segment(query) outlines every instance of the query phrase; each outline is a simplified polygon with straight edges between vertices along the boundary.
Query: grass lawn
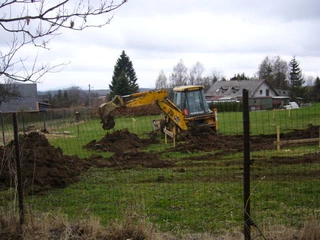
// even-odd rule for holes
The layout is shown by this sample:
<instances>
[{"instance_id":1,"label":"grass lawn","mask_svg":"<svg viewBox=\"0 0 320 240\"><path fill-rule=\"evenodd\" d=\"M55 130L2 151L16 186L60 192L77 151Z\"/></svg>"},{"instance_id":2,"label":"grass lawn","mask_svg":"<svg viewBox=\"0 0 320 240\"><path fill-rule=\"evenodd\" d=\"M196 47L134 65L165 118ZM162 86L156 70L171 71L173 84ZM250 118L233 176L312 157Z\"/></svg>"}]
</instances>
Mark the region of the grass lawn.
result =
<instances>
[{"instance_id":1,"label":"grass lawn","mask_svg":"<svg viewBox=\"0 0 320 240\"><path fill-rule=\"evenodd\" d=\"M144 218L155 224L164 231L216 232L233 229L241 230L243 217L243 153L230 153L222 156L203 152L187 153L172 153L163 151L173 146L171 144L165 145L161 135L160 143L149 147L146 151L157 152L162 152L162 158L175 161L178 166L170 168L138 168L127 170L111 168L92 168L82 174L78 182L63 189L52 190L43 196L31 196L26 198L27 204L31 206L34 211L46 211L61 212L73 219L86 218L90 215L97 215L105 225L116 220L122 220L124 216L129 215L135 218ZM283 156L300 156L307 153L317 153L319 149L318 145L296 147L280 151L272 150L255 151L250 154L255 161L252 166L251 185L252 190L251 203L252 218L258 226L268 223L282 224L298 227L311 215L319 216L320 179L316 178L320 172L320 163L284 164L280 163L274 164L272 159ZM310 107L288 110L277 110L250 112L251 135L276 134L276 126L280 126L282 132L287 132L296 129L305 129L309 124L320 125L319 103ZM68 125L65 129L60 127L60 131L70 131L69 135L53 137L49 139L50 143L56 147L60 147L66 155L77 155L82 158L88 157L96 152L81 148L88 142L101 139L106 133L101 127L98 119ZM116 118L116 128L109 132L125 128L142 138L152 131L151 120L160 116L126 117ZM219 113L220 128L218 133L227 135L236 134L243 134L242 113L238 112L224 113ZM98 153L109 158L113 153ZM189 156L200 156L195 160Z\"/></svg>"}]
</instances>

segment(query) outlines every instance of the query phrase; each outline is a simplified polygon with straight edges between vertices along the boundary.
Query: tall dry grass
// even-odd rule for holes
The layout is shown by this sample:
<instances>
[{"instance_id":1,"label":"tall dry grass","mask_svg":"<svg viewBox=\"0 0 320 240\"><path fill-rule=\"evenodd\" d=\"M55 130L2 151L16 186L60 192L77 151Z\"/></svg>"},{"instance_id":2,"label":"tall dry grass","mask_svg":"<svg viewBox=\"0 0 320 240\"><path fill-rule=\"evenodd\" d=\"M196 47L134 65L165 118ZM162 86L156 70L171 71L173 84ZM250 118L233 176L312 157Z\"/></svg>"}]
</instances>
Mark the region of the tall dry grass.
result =
<instances>
[{"instance_id":1,"label":"tall dry grass","mask_svg":"<svg viewBox=\"0 0 320 240\"><path fill-rule=\"evenodd\" d=\"M25 223L20 227L18 211L12 208L0 209L0 235L2 240L14 240L18 239L31 240L52 240L68 239L77 240L97 240L101 239L122 240L176 240L180 239L189 240L211 240L215 239L224 240L234 240L243 239L243 235L241 231L237 232L216 234L204 233L169 232L169 233L162 232L157 229L157 226L151 223L143 216L128 214L123 222L114 222L107 226L103 226L97 217L93 216L89 216L85 219L80 219L76 221L70 221L67 216L61 213L34 213L31 209L27 209L25 216ZM254 227L252 230L252 239L285 240L320 240L320 221L315 217L309 217L300 229L296 229L278 225L264 225L258 232Z\"/></svg>"}]
</instances>

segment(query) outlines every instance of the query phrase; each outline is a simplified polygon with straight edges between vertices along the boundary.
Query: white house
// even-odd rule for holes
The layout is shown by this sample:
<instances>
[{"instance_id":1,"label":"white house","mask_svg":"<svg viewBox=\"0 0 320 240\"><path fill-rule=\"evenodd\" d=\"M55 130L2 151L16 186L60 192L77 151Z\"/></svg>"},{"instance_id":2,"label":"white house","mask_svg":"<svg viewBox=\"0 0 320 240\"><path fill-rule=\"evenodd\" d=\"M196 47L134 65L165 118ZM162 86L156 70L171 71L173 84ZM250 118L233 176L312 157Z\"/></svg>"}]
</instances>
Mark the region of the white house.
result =
<instances>
[{"instance_id":1,"label":"white house","mask_svg":"<svg viewBox=\"0 0 320 240\"><path fill-rule=\"evenodd\" d=\"M218 102L238 101L242 101L242 95L243 89L249 90L249 103L251 110L269 109L283 105L289 98L288 96L280 96L278 91L277 91L270 85L268 81L264 80L244 80L240 81L219 81L215 82L205 94L207 101Z\"/></svg>"}]
</instances>

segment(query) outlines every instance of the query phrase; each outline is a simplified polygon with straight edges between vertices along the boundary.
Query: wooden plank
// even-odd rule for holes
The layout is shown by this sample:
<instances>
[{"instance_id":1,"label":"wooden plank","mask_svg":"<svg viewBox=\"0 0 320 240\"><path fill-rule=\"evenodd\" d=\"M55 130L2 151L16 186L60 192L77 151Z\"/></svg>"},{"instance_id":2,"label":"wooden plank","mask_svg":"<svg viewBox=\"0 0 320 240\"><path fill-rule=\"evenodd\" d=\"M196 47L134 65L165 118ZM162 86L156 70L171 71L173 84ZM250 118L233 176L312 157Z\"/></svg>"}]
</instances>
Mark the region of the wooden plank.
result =
<instances>
[{"instance_id":1,"label":"wooden plank","mask_svg":"<svg viewBox=\"0 0 320 240\"><path fill-rule=\"evenodd\" d=\"M171 137L173 140L173 145L175 148L175 134L174 133L170 131L165 128L164 127L163 131L165 134L165 144L167 144L167 135Z\"/></svg>"},{"instance_id":2,"label":"wooden plank","mask_svg":"<svg viewBox=\"0 0 320 240\"><path fill-rule=\"evenodd\" d=\"M174 137L174 134L168 130L164 128L164 130L163 128L164 133L168 135L172 138Z\"/></svg>"}]
</instances>

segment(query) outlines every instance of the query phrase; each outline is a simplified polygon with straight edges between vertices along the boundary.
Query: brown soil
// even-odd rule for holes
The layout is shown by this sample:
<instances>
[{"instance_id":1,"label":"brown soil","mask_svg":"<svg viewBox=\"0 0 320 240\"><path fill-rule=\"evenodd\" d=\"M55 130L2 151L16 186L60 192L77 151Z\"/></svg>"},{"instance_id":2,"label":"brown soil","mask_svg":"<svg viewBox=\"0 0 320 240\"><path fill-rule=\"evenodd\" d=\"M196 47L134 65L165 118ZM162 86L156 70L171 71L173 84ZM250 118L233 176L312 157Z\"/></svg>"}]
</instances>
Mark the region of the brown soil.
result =
<instances>
[{"instance_id":1,"label":"brown soil","mask_svg":"<svg viewBox=\"0 0 320 240\"><path fill-rule=\"evenodd\" d=\"M131 152L135 152L144 148L148 146L153 143L160 143L157 139L155 134L150 134L150 139L141 139L135 134L130 132L126 129L122 130L116 131L112 133L107 133L103 138L98 141L94 140L85 145L84 148L98 151L122 153L130 151Z\"/></svg>"},{"instance_id":2,"label":"brown soil","mask_svg":"<svg viewBox=\"0 0 320 240\"><path fill-rule=\"evenodd\" d=\"M84 148L96 150L98 152L105 151L114 153L112 157L106 158L96 155L86 159L81 159L76 156L65 156L60 148L56 148L50 145L45 135L35 132L20 136L20 149L22 176L23 185L25 193L39 193L53 188L64 187L77 181L81 173L92 166L101 167L116 167L122 169L128 169L136 167L159 168L176 166L176 162L160 159L160 153L148 152L143 151L148 146L159 141L156 133L150 133L147 139L141 139L135 134L131 133L127 130L120 130L112 133L108 133L99 141L94 140L84 146ZM200 151L211 152L215 150L220 150L218 154L228 154L243 151L243 135L228 136L217 134L208 128L204 127L190 130L178 135L177 140L177 146L166 151L191 152L196 152ZM16 172L15 159L14 142L12 141L6 146L0 148L1 165L0 174L0 190L12 186L14 181ZM275 149L274 142L277 136L273 135L260 135L258 136L252 136L250 146L252 150L264 150ZM281 139L299 139L304 138L317 137L319 132L319 126L314 126L310 125L308 129L304 130L297 130L281 135ZM320 153L298 157L283 159L280 161L289 164L306 162L320 162ZM279 160L270 159L275 162Z\"/></svg>"},{"instance_id":3,"label":"brown soil","mask_svg":"<svg viewBox=\"0 0 320 240\"><path fill-rule=\"evenodd\" d=\"M87 147L92 146L98 150L100 145L104 144L103 150L116 152L112 157L107 159L100 156L92 156L87 159L81 159L77 156L71 156L63 155L62 149L53 147L49 142L44 134L33 132L19 137L21 165L21 172L24 191L27 194L41 193L53 188L59 188L64 187L77 181L81 173L92 166L99 167L119 167L122 169L132 168L138 166L153 168L161 168L174 166L175 162L160 160L158 154L151 154L137 151L154 141L152 136L146 140L141 140L135 135L126 130L116 132L113 134L108 134L101 140L99 144L89 143ZM16 177L16 165L14 140L4 147L0 147L1 166L0 173L0 190L4 190L13 185Z\"/></svg>"},{"instance_id":4,"label":"brown soil","mask_svg":"<svg viewBox=\"0 0 320 240\"><path fill-rule=\"evenodd\" d=\"M76 181L81 173L93 165L100 166L99 162L91 162L86 159L81 159L76 156L65 156L60 148L56 148L50 145L45 135L36 132L32 132L27 135L20 135L19 140L20 146L19 150L20 152L22 181L25 193L36 193L55 188L64 187ZM0 174L0 188L5 189L8 187L12 186L12 183L15 178L16 166L14 140L5 147L0 147L0 155L2 159L2 170Z\"/></svg>"},{"instance_id":5,"label":"brown soil","mask_svg":"<svg viewBox=\"0 0 320 240\"><path fill-rule=\"evenodd\" d=\"M132 168L136 166L140 166L154 168L161 168L166 167L175 166L175 163L171 161L164 161L159 158L160 153L154 153L142 152L139 150L143 150L151 144L155 144L159 143L156 133L153 132L149 134L149 138L144 139L140 139L136 134L130 133L127 129L123 129L112 133L107 133L103 138L98 141L94 140L83 146L84 148L98 151L99 152L114 152L114 154L111 158L107 159L107 167L118 167L122 169L128 169ZM92 159L96 159L101 158L98 156L89 158Z\"/></svg>"}]
</instances>

